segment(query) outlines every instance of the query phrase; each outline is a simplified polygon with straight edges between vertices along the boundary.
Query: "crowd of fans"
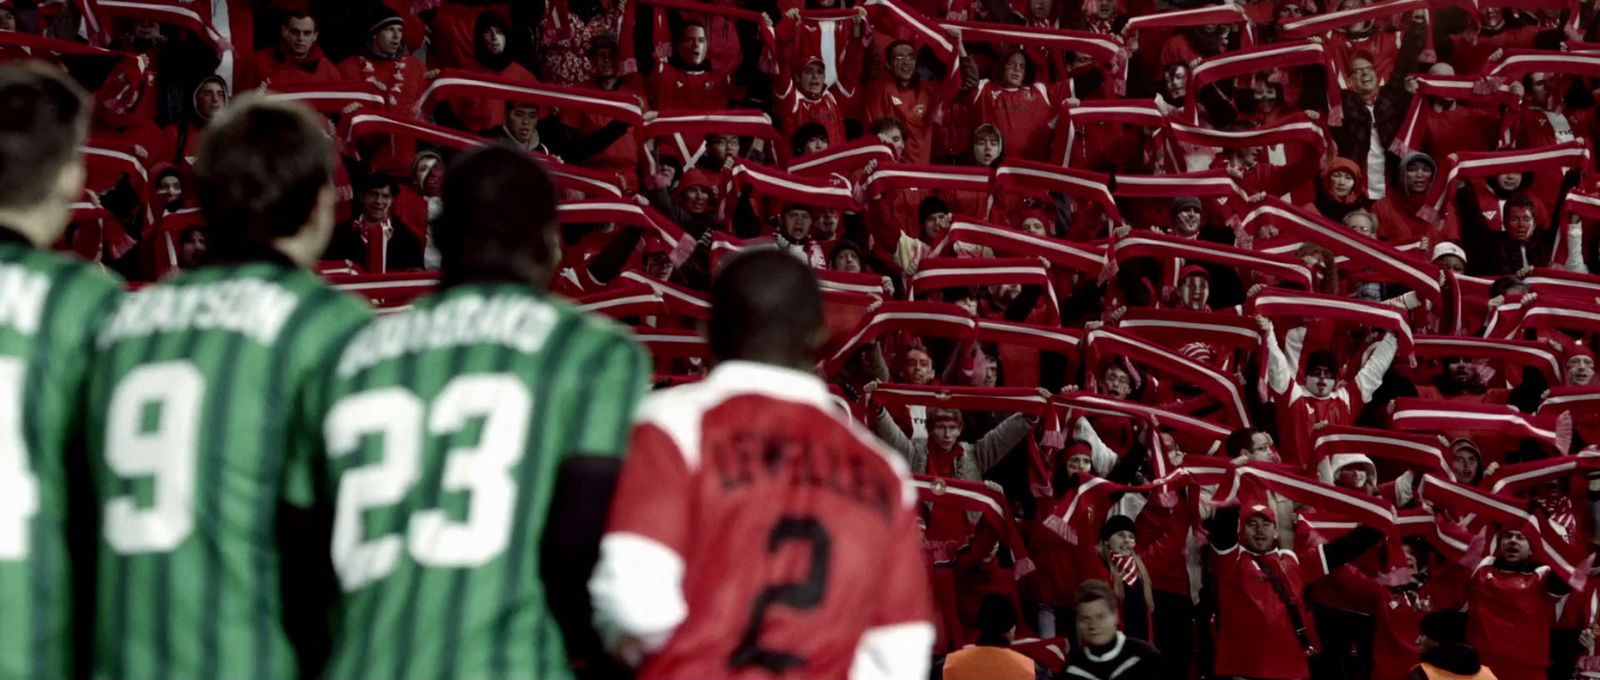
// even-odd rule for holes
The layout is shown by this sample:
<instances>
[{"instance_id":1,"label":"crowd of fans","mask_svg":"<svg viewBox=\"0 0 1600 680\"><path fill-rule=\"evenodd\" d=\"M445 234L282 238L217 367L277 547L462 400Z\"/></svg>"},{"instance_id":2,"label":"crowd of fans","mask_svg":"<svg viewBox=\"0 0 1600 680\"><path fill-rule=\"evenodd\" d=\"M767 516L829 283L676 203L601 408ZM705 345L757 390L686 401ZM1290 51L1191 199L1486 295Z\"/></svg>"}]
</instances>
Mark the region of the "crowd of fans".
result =
<instances>
[{"instance_id":1,"label":"crowd of fans","mask_svg":"<svg viewBox=\"0 0 1600 680\"><path fill-rule=\"evenodd\" d=\"M139 283L202 262L207 239L190 192L190 163L209 122L239 92L258 91L316 108L342 149L340 222L322 270L339 284L393 310L435 284L432 233L446 161L459 150L497 140L541 156L565 195L559 293L632 326L654 355L661 385L692 381L705 372L706 288L721 256L751 248L781 248L815 268L826 292L831 335L820 367L841 404L910 462L924 499L925 549L942 613L938 649L952 677L991 677L1014 658L967 653L1007 646L1047 669L1080 677L1408 678L1419 660L1469 678L1485 664L1501 679L1600 677L1595 641L1600 585L1590 579L1600 507L1600 394L1590 336L1600 333L1600 189L1593 157L1600 64L1600 11L1579 0L1084 0L803 0L540 0L117 1L0 0L0 58L57 62L96 94L87 192L62 245Z\"/></svg>"}]
</instances>

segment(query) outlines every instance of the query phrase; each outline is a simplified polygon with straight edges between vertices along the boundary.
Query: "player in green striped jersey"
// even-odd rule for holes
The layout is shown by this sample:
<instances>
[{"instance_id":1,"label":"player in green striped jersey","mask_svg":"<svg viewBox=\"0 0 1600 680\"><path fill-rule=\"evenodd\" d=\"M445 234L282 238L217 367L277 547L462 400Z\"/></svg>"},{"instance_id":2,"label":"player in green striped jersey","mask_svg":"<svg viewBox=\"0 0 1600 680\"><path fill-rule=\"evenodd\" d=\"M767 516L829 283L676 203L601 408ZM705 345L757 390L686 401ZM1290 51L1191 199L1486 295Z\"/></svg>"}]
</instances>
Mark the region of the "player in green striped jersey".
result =
<instances>
[{"instance_id":1,"label":"player in green striped jersey","mask_svg":"<svg viewBox=\"0 0 1600 680\"><path fill-rule=\"evenodd\" d=\"M560 619L592 642L584 583L596 557L610 491L649 368L644 353L625 331L608 320L586 315L544 291L557 257L553 186L534 160L508 147L489 147L464 156L446 175L444 211L433 231L442 257L442 289L403 315L381 318L354 336L317 400L323 439L314 455L326 458L325 490L335 497L332 559L343 593L335 612L329 680L378 680L572 677Z\"/></svg>"},{"instance_id":2,"label":"player in green striped jersey","mask_svg":"<svg viewBox=\"0 0 1600 680\"><path fill-rule=\"evenodd\" d=\"M290 475L305 468L290 458L304 392L352 333L371 317L365 303L329 288L308 270L328 243L334 221L333 148L308 111L242 97L209 127L194 168L213 261L125 297L98 335L89 384L89 446L101 516L94 664L95 676L120 680L280 679L302 677L301 661L284 618L279 569L293 563L280 557L280 527L311 502L311 480ZM304 533L286 540L308 541Z\"/></svg>"},{"instance_id":3,"label":"player in green striped jersey","mask_svg":"<svg viewBox=\"0 0 1600 680\"><path fill-rule=\"evenodd\" d=\"M75 503L69 518L69 489L85 489L88 481L68 474L82 469L79 443L79 401L85 377L82 358L88 353L94 331L120 294L120 286L92 264L46 250L62 236L69 222L70 205L82 195L85 172L77 150L86 134L89 110L85 93L60 72L43 64L14 62L0 68L0 680L70 678L74 667L74 564L88 563L70 547L68 526L87 519L77 513L83 503Z\"/></svg>"}]
</instances>

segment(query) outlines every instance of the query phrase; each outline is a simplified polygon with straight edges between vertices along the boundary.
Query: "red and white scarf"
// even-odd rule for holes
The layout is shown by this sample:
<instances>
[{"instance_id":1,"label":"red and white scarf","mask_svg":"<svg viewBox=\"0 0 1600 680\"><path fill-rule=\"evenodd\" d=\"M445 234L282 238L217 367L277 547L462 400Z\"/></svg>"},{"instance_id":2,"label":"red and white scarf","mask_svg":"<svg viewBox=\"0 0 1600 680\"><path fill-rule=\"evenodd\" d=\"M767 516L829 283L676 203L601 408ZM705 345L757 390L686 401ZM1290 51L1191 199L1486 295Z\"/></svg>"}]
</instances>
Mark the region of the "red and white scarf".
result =
<instances>
[{"instance_id":1,"label":"red and white scarf","mask_svg":"<svg viewBox=\"0 0 1600 680\"><path fill-rule=\"evenodd\" d=\"M1226 25L1239 25L1241 30L1240 46L1243 50L1255 47L1255 39L1252 22L1242 6L1232 3L1190 9L1167 11L1132 17L1125 24L1124 34L1132 34L1137 31L1160 28L1171 29L1202 26L1215 24Z\"/></svg>"},{"instance_id":2,"label":"red and white scarf","mask_svg":"<svg viewBox=\"0 0 1600 680\"><path fill-rule=\"evenodd\" d=\"M1442 181L1436 178L1427 201L1419 212L1418 217L1441 225L1447 204L1454 193L1457 181L1476 179L1514 172L1559 173L1569 168L1584 167L1590 158L1585 142L1574 141L1532 149L1486 152L1462 152L1454 155L1457 160L1453 163L1446 159L1447 171L1441 173ZM1500 227L1500 216L1496 210L1489 226L1497 231Z\"/></svg>"},{"instance_id":3,"label":"red and white scarf","mask_svg":"<svg viewBox=\"0 0 1600 680\"><path fill-rule=\"evenodd\" d=\"M1041 48L1056 54L1071 53L1088 55L1110 67L1110 82L1112 91L1119 96L1125 93L1129 53L1120 40L1093 32L1039 27L1016 27L991 23L970 21L943 21L941 28L959 28L962 41Z\"/></svg>"},{"instance_id":4,"label":"red and white scarf","mask_svg":"<svg viewBox=\"0 0 1600 680\"><path fill-rule=\"evenodd\" d=\"M578 307L585 311L604 315L616 319L621 319L667 315L667 310L664 298L648 286L631 284L574 299Z\"/></svg>"},{"instance_id":5,"label":"red and white scarf","mask_svg":"<svg viewBox=\"0 0 1600 680\"><path fill-rule=\"evenodd\" d=\"M1575 472L1600 470L1600 458L1589 456L1563 456L1552 458L1503 465L1480 485L1488 488L1491 493L1519 498L1521 491L1537 487L1552 481L1568 482L1573 479Z\"/></svg>"},{"instance_id":6,"label":"red and white scarf","mask_svg":"<svg viewBox=\"0 0 1600 680\"><path fill-rule=\"evenodd\" d=\"M823 362L824 374L833 375L853 351L888 332L906 332L919 337L931 336L964 339L972 337L976 328L976 321L962 308L954 304L937 302L887 302L873 314L862 319L857 329Z\"/></svg>"},{"instance_id":7,"label":"red and white scarf","mask_svg":"<svg viewBox=\"0 0 1600 680\"><path fill-rule=\"evenodd\" d=\"M1199 92L1207 85L1228 78L1250 75L1256 72L1303 66L1320 66L1326 71L1329 108L1327 125L1336 126L1342 123L1341 92L1339 88L1338 70L1331 64L1330 57L1323 45L1311 42L1300 42L1272 45L1224 53L1204 60L1190 71L1184 113L1189 124L1200 125Z\"/></svg>"},{"instance_id":8,"label":"red and white scarf","mask_svg":"<svg viewBox=\"0 0 1600 680\"><path fill-rule=\"evenodd\" d=\"M1473 404L1456 401L1400 398L1395 400L1391 420L1396 429L1421 432L1460 431L1493 432L1508 436L1535 439L1564 454L1568 452L1571 441L1570 417L1563 427L1558 417L1523 414L1511 406L1498 404Z\"/></svg>"},{"instance_id":9,"label":"red and white scarf","mask_svg":"<svg viewBox=\"0 0 1600 680\"><path fill-rule=\"evenodd\" d=\"M1314 457L1318 462L1332 456L1350 454L1357 454L1397 461L1411 467L1422 468L1432 473L1454 480L1454 476L1446 457L1446 453L1435 435L1411 435L1373 429L1336 425L1319 430L1314 441Z\"/></svg>"},{"instance_id":10,"label":"red and white scarf","mask_svg":"<svg viewBox=\"0 0 1600 680\"><path fill-rule=\"evenodd\" d=\"M1280 27L1280 38L1284 40L1297 40L1331 32L1344 27L1368 21L1376 21L1409 11L1426 11L1429 7L1428 0L1389 0L1351 9L1322 13L1283 23Z\"/></svg>"},{"instance_id":11,"label":"red and white scarf","mask_svg":"<svg viewBox=\"0 0 1600 680\"><path fill-rule=\"evenodd\" d=\"M1144 421L1160 427L1168 427L1180 435L1180 439L1186 437L1205 444L1201 449L1215 451L1226 439L1232 430L1210 421L1154 406L1122 400L1107 396L1082 391L1052 396L1051 405L1061 420L1069 422L1078 415L1085 414L1120 417ZM1166 463L1164 458L1158 460L1151 458L1158 471L1164 470Z\"/></svg>"},{"instance_id":12,"label":"red and white scarf","mask_svg":"<svg viewBox=\"0 0 1600 680\"><path fill-rule=\"evenodd\" d=\"M1177 377L1204 390L1223 403L1225 412L1231 416L1233 424L1247 426L1251 421L1238 386L1230 377L1149 341L1116 331L1101 328L1091 331L1086 336L1086 365L1099 366L1101 357L1120 356Z\"/></svg>"},{"instance_id":13,"label":"red and white scarf","mask_svg":"<svg viewBox=\"0 0 1600 680\"><path fill-rule=\"evenodd\" d=\"M688 19L699 19L705 16L719 16L730 20L747 22L754 25L758 33L758 39L769 48L767 52L776 52L771 48L776 44L775 28L763 21L759 12L739 8L731 4L726 5L684 0L641 0L644 4L653 5L652 34L656 58L664 61L672 52L672 39L668 9L689 13Z\"/></svg>"},{"instance_id":14,"label":"red and white scarf","mask_svg":"<svg viewBox=\"0 0 1600 680\"><path fill-rule=\"evenodd\" d=\"M941 62L952 64L957 60L958 42L944 31L943 27L918 11L906 5L900 0L867 0L864 5L874 26L897 26L913 36L912 45L920 50L923 46L929 48Z\"/></svg>"},{"instance_id":15,"label":"red and white scarf","mask_svg":"<svg viewBox=\"0 0 1600 680\"><path fill-rule=\"evenodd\" d=\"M1424 264L1406 256L1386 244L1359 234L1343 226L1272 197L1268 197L1244 218L1242 229L1252 231L1269 222L1331 251L1336 255L1347 257L1357 265L1371 270L1368 279L1397 283L1417 292L1425 299L1442 307L1444 302L1438 278L1438 267L1430 263Z\"/></svg>"},{"instance_id":16,"label":"red and white scarf","mask_svg":"<svg viewBox=\"0 0 1600 680\"><path fill-rule=\"evenodd\" d=\"M387 97L374 85L366 81L337 81L332 82L290 83L275 86L265 96L269 100L300 102L321 113L337 113L352 105L370 106L382 110L388 107Z\"/></svg>"},{"instance_id":17,"label":"red and white scarf","mask_svg":"<svg viewBox=\"0 0 1600 680\"><path fill-rule=\"evenodd\" d=\"M1425 474L1418 491L1422 498L1433 505L1446 509L1460 517L1476 516L1474 526L1493 524L1509 529L1520 529L1528 539L1536 556L1540 558L1558 575L1580 591L1587 579L1588 567L1593 558L1584 558L1582 550L1561 538L1544 519L1522 509L1522 503L1517 500Z\"/></svg>"},{"instance_id":18,"label":"red and white scarf","mask_svg":"<svg viewBox=\"0 0 1600 680\"><path fill-rule=\"evenodd\" d=\"M990 194L992 171L988 168L969 166L922 165L898 163L881 164L867 179L865 195L870 198L879 196L891 191L914 188L928 190L955 191L967 191L985 194Z\"/></svg>"},{"instance_id":19,"label":"red and white scarf","mask_svg":"<svg viewBox=\"0 0 1600 680\"><path fill-rule=\"evenodd\" d=\"M1059 310L1059 303L1048 269L1035 258L942 258L926 257L920 261L917 272L910 279L908 289L910 295L925 294L930 291L958 287L974 287L1013 284L1025 286L1032 285L1042 286L1047 300L1046 310L1050 315L1053 322L1059 320L1053 310Z\"/></svg>"},{"instance_id":20,"label":"red and white scarf","mask_svg":"<svg viewBox=\"0 0 1600 680\"><path fill-rule=\"evenodd\" d=\"M1560 360L1546 344L1534 341L1433 335L1418 335L1413 338L1413 350L1418 360L1452 357L1464 357L1485 358L1511 368L1532 367L1542 372L1550 385L1561 382L1562 373ZM1513 371L1502 371L1508 378L1518 375Z\"/></svg>"},{"instance_id":21,"label":"red and white scarf","mask_svg":"<svg viewBox=\"0 0 1600 680\"><path fill-rule=\"evenodd\" d=\"M724 196L735 196L745 187L752 188L755 194L775 199L786 203L791 202L817 208L832 208L842 210L856 210L861 206L848 180L836 174L826 178L808 177L789 173L739 159L732 170L731 176L735 189Z\"/></svg>"},{"instance_id":22,"label":"red and white scarf","mask_svg":"<svg viewBox=\"0 0 1600 680\"><path fill-rule=\"evenodd\" d=\"M1101 207L1105 215L1116 223L1124 222L1108 186L1109 177L1104 174L1068 168L1057 165L1021 160L1008 160L995 170L993 192L988 206L991 214L996 203L1017 193L1047 198L1049 193L1061 193L1078 200L1091 202Z\"/></svg>"},{"instance_id":23,"label":"red and white scarf","mask_svg":"<svg viewBox=\"0 0 1600 680\"><path fill-rule=\"evenodd\" d=\"M430 293L437 288L439 277L436 272L407 272L401 273L352 274L330 275L325 277L330 287L365 297L374 302L381 301L405 301L414 299Z\"/></svg>"},{"instance_id":24,"label":"red and white scarf","mask_svg":"<svg viewBox=\"0 0 1600 680\"><path fill-rule=\"evenodd\" d=\"M1138 126L1150 130L1150 138L1144 151L1145 161L1156 165L1157 159L1167 170L1179 167L1177 155L1168 142L1168 117L1151 100L1114 99L1083 101L1070 108L1064 100L1060 105L1058 126L1065 126L1067 136L1060 161L1065 166L1076 165L1079 151L1079 137L1083 135L1085 126L1103 123Z\"/></svg>"},{"instance_id":25,"label":"red and white scarf","mask_svg":"<svg viewBox=\"0 0 1600 680\"><path fill-rule=\"evenodd\" d=\"M686 167L696 162L704 151L704 137L716 134L728 134L769 140L781 161L787 156L787 145L766 114L756 110L730 110L726 111L694 112L677 111L665 113L644 124L641 139L656 139L670 137Z\"/></svg>"},{"instance_id":26,"label":"red and white scarf","mask_svg":"<svg viewBox=\"0 0 1600 680\"><path fill-rule=\"evenodd\" d=\"M1412 99L1405 118L1389 150L1402 157L1417 150L1417 137L1422 134L1421 119L1424 111L1435 97L1478 105L1516 106L1520 99L1507 90L1498 87L1483 93L1478 79L1474 77L1420 75L1415 77L1419 88ZM1502 142L1509 142L1506 138L1514 117L1506 116L1502 122L1501 131Z\"/></svg>"},{"instance_id":27,"label":"red and white scarf","mask_svg":"<svg viewBox=\"0 0 1600 680\"><path fill-rule=\"evenodd\" d=\"M612 223L643 228L652 231L674 249L670 256L675 265L681 265L693 252L696 243L683 229L651 207L621 200L591 199L564 202L557 206L557 219L564 224L601 224Z\"/></svg>"},{"instance_id":28,"label":"red and white scarf","mask_svg":"<svg viewBox=\"0 0 1600 680\"><path fill-rule=\"evenodd\" d=\"M931 251L935 256L949 252L955 243L965 243L987 247L1005 255L1043 258L1053 265L1084 273L1097 273L1104 265L1103 247L1088 247L1084 244L1037 236L1030 233L966 217L955 217L941 242Z\"/></svg>"},{"instance_id":29,"label":"red and white scarf","mask_svg":"<svg viewBox=\"0 0 1600 680\"><path fill-rule=\"evenodd\" d=\"M1006 544L1007 549L1011 551L1014 563L1013 578L1020 579L1034 570L1033 562L1029 557L1026 545L1010 515L1004 495L994 491L981 483L919 474L915 474L911 483L917 489L919 501L937 506L946 506L962 512L976 512Z\"/></svg>"},{"instance_id":30,"label":"red and white scarf","mask_svg":"<svg viewBox=\"0 0 1600 680\"><path fill-rule=\"evenodd\" d=\"M529 103L547 107L559 107L563 112L572 111L591 113L636 125L643 124L643 110L637 98L623 94L617 94L596 90L537 83L483 72L448 69L439 74L420 95L415 113L429 110L439 101L455 99L493 99Z\"/></svg>"},{"instance_id":31,"label":"red and white scarf","mask_svg":"<svg viewBox=\"0 0 1600 680\"><path fill-rule=\"evenodd\" d=\"M1257 314L1271 318L1293 317L1324 320L1382 329L1394 334L1398 342L1397 356L1409 356L1412 350L1413 338L1410 321L1401 309L1385 304L1361 301L1344 297L1268 288L1247 302L1247 315Z\"/></svg>"},{"instance_id":32,"label":"red and white scarf","mask_svg":"<svg viewBox=\"0 0 1600 680\"><path fill-rule=\"evenodd\" d=\"M709 359L709 347L707 341L698 331L657 328L645 326L637 326L632 328L635 338L649 353L653 357L660 359Z\"/></svg>"},{"instance_id":33,"label":"red and white scarf","mask_svg":"<svg viewBox=\"0 0 1600 680\"><path fill-rule=\"evenodd\" d=\"M863 169L870 163L884 164L894 161L894 151L874 135L865 135L855 140L819 152L792 159L788 165L788 172L808 176L827 176L835 173L849 175Z\"/></svg>"},{"instance_id":34,"label":"red and white scarf","mask_svg":"<svg viewBox=\"0 0 1600 680\"><path fill-rule=\"evenodd\" d=\"M1116 265L1134 258L1181 259L1185 262L1205 262L1260 273L1304 286L1308 288L1312 286L1311 272L1298 259L1209 242L1148 232L1134 232L1113 242L1107 253L1107 268L1114 273ZM1169 277L1162 283L1169 287L1178 285L1173 268L1168 267Z\"/></svg>"}]
</instances>

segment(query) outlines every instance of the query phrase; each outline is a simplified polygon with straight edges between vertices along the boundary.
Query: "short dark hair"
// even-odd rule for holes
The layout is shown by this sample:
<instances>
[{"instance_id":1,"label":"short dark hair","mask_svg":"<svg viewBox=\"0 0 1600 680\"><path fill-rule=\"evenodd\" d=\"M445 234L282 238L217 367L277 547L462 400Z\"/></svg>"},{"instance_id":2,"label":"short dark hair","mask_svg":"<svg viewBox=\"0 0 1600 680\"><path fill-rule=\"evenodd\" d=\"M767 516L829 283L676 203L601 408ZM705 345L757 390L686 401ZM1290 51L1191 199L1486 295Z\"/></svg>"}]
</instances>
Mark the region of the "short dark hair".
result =
<instances>
[{"instance_id":1,"label":"short dark hair","mask_svg":"<svg viewBox=\"0 0 1600 680\"><path fill-rule=\"evenodd\" d=\"M707 334L712 356L719 360L747 359L783 365L815 362L824 321L821 295L815 275L810 269L789 253L769 249L753 251L738 255L719 271L711 286L712 312L708 323Z\"/></svg>"},{"instance_id":2,"label":"short dark hair","mask_svg":"<svg viewBox=\"0 0 1600 680\"><path fill-rule=\"evenodd\" d=\"M1527 209L1531 214L1536 213L1535 205L1531 198L1523 194L1517 194L1507 199L1504 205L1503 212L1504 215L1509 215L1513 209Z\"/></svg>"},{"instance_id":3,"label":"short dark hair","mask_svg":"<svg viewBox=\"0 0 1600 680\"><path fill-rule=\"evenodd\" d=\"M315 31L317 21L315 16L303 10L296 10L285 13L280 23L280 27L286 28L290 21L304 19L312 19Z\"/></svg>"},{"instance_id":4,"label":"short dark hair","mask_svg":"<svg viewBox=\"0 0 1600 680\"><path fill-rule=\"evenodd\" d=\"M1106 581L1095 579L1090 579L1082 582L1075 591L1073 600L1074 608L1086 604L1098 601L1105 601L1114 613L1119 608L1119 599L1113 589Z\"/></svg>"},{"instance_id":5,"label":"short dark hair","mask_svg":"<svg viewBox=\"0 0 1600 680\"><path fill-rule=\"evenodd\" d=\"M387 188L392 192L396 191L397 180L390 174L379 172L370 172L360 178L353 188L357 196L365 192L383 188Z\"/></svg>"},{"instance_id":6,"label":"short dark hair","mask_svg":"<svg viewBox=\"0 0 1600 680\"><path fill-rule=\"evenodd\" d=\"M978 611L977 624L981 635L1002 638L1009 631L1017 625L1018 617L1017 612L1011 601L1001 595L993 594L987 594L981 599Z\"/></svg>"},{"instance_id":7,"label":"short dark hair","mask_svg":"<svg viewBox=\"0 0 1600 680\"><path fill-rule=\"evenodd\" d=\"M266 244L278 238L295 236L311 219L323 191L331 186L335 161L334 148L311 112L295 104L270 101L249 93L227 108L209 125L194 166L200 208L213 236L226 245L247 243Z\"/></svg>"},{"instance_id":8,"label":"short dark hair","mask_svg":"<svg viewBox=\"0 0 1600 680\"><path fill-rule=\"evenodd\" d=\"M1231 457L1239 455L1239 451L1247 451L1252 448L1254 436L1263 432L1253 427L1244 427L1235 430L1228 435L1225 443L1227 455Z\"/></svg>"},{"instance_id":9,"label":"short dark hair","mask_svg":"<svg viewBox=\"0 0 1600 680\"><path fill-rule=\"evenodd\" d=\"M874 120L870 124L867 130L869 134L877 135L887 130L892 129L898 130L905 135L905 126L899 119L893 116L885 116Z\"/></svg>"},{"instance_id":10,"label":"short dark hair","mask_svg":"<svg viewBox=\"0 0 1600 680\"><path fill-rule=\"evenodd\" d=\"M9 63L0 68L0 207L21 208L37 205L48 196L61 170L70 163L78 162L81 145L87 134L89 110L85 91L55 67L32 61Z\"/></svg>"},{"instance_id":11,"label":"short dark hair","mask_svg":"<svg viewBox=\"0 0 1600 680\"><path fill-rule=\"evenodd\" d=\"M556 189L539 161L517 149L499 144L480 147L458 157L446 173L442 191L443 209L434 225L433 236L441 257L441 268L446 279L459 280L475 271L498 272L521 276L547 276L557 254Z\"/></svg>"}]
</instances>

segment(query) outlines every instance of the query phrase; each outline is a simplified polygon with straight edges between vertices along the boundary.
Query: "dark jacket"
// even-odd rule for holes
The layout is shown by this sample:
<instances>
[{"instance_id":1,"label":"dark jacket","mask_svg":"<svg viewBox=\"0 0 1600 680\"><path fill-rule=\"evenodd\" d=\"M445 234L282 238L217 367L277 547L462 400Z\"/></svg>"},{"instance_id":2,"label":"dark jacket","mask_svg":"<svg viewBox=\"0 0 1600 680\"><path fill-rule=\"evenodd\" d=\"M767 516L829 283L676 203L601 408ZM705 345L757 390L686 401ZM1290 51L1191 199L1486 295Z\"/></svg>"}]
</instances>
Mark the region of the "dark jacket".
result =
<instances>
[{"instance_id":1,"label":"dark jacket","mask_svg":"<svg viewBox=\"0 0 1600 680\"><path fill-rule=\"evenodd\" d=\"M386 256L386 270L391 271L417 270L423 267L423 245L412 230L395 218L391 218L392 233L389 239ZM366 268L369 256L368 245L356 230L355 222L342 223L336 227L328 248L323 256L323 260L348 260Z\"/></svg>"},{"instance_id":2,"label":"dark jacket","mask_svg":"<svg viewBox=\"0 0 1600 680\"><path fill-rule=\"evenodd\" d=\"M1371 135L1376 134L1381 147L1387 150L1399 132L1410 106L1411 96L1404 87L1405 78L1416 71L1422 43L1421 28L1415 28L1407 31L1396 59L1394 70L1385 85L1380 89L1370 113L1360 96L1349 90L1343 90L1341 96L1343 120L1341 125L1329 127L1338 155L1359 161L1365 159L1370 146ZM1395 158L1387 162L1398 162Z\"/></svg>"},{"instance_id":3,"label":"dark jacket","mask_svg":"<svg viewBox=\"0 0 1600 680\"><path fill-rule=\"evenodd\" d=\"M1102 680L1160 680L1160 653L1148 643L1119 634L1117 641L1104 649L1092 649L1081 646L1074 647L1068 659L1068 665L1063 677ZM1133 665L1124 667L1131 660Z\"/></svg>"}]
</instances>

